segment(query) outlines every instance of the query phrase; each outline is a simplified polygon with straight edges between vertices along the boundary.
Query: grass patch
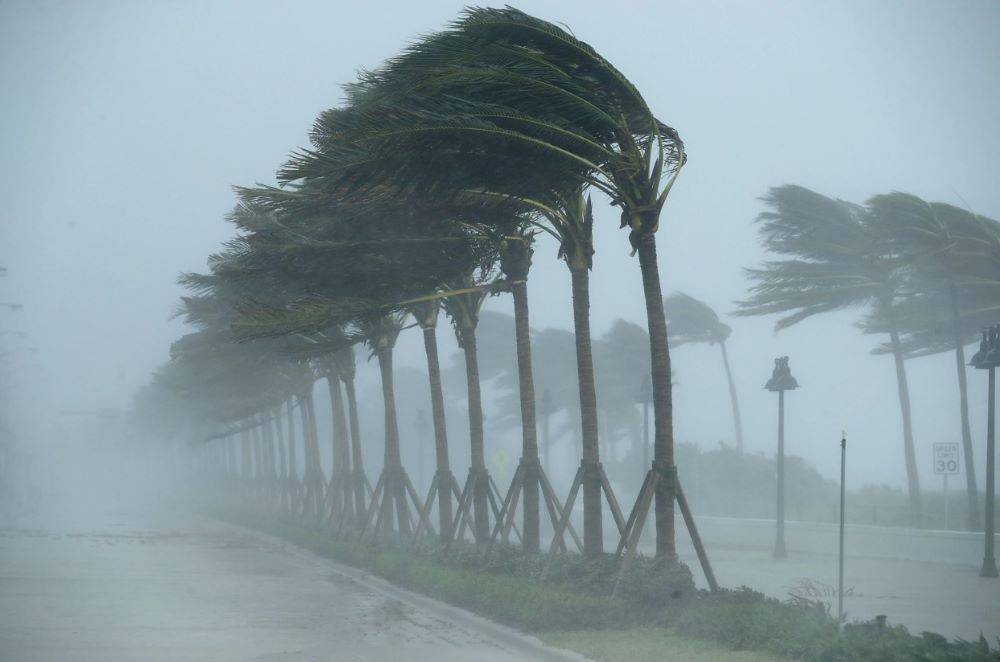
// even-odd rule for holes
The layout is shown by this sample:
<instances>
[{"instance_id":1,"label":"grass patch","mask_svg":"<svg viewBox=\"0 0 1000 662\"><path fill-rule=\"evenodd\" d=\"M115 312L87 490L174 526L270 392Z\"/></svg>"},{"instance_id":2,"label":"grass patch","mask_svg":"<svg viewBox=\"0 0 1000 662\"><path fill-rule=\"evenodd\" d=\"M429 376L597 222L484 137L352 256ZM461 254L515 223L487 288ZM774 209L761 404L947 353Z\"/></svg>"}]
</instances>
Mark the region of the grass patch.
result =
<instances>
[{"instance_id":1,"label":"grass patch","mask_svg":"<svg viewBox=\"0 0 1000 662\"><path fill-rule=\"evenodd\" d=\"M520 576L506 572L490 572L472 567L454 567L435 560L428 549L419 547L409 550L373 545L335 537L330 532L285 519L256 517L249 519L241 514L228 514L224 519L286 539L319 555L367 570L398 585L461 607L529 632L585 627L604 628L629 623L630 606L624 601L607 596L587 595L555 583L542 583L530 576ZM463 553L464 562L469 563L468 553Z\"/></svg>"},{"instance_id":2,"label":"grass patch","mask_svg":"<svg viewBox=\"0 0 1000 662\"><path fill-rule=\"evenodd\" d=\"M782 659L767 653L731 650L720 645L681 634L670 628L641 627L621 630L583 630L547 632L537 635L547 644L577 652L597 662L617 662L624 660L635 662L772 662Z\"/></svg>"}]
</instances>

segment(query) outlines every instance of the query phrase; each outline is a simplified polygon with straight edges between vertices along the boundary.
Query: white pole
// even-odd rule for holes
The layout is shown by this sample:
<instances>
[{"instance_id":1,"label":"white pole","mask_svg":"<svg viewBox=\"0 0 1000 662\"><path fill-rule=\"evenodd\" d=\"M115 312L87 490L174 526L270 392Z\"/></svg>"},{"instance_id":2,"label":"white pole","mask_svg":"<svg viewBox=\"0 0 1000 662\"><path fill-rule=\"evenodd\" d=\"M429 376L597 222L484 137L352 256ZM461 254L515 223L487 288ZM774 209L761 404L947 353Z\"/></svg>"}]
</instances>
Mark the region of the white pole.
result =
<instances>
[{"instance_id":1,"label":"white pole","mask_svg":"<svg viewBox=\"0 0 1000 662\"><path fill-rule=\"evenodd\" d=\"M946 472L943 476L944 504L944 529L949 531L949 509L948 486L948 475Z\"/></svg>"},{"instance_id":2,"label":"white pole","mask_svg":"<svg viewBox=\"0 0 1000 662\"><path fill-rule=\"evenodd\" d=\"M840 509L838 583L838 625L842 624L844 617L843 602L844 568L844 548L845 526L845 499L846 487L845 483L846 473L846 436L842 431L842 438L840 442L841 449L840 496Z\"/></svg>"}]
</instances>

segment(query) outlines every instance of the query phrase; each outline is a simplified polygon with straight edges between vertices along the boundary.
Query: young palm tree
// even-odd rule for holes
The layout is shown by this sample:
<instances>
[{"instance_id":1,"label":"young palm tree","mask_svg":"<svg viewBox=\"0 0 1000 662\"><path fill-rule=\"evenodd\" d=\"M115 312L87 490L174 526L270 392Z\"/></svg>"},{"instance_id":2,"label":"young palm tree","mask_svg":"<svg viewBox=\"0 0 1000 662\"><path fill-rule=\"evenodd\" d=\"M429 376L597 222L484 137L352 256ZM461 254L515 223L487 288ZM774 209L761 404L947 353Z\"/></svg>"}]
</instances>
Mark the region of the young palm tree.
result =
<instances>
[{"instance_id":1,"label":"young palm tree","mask_svg":"<svg viewBox=\"0 0 1000 662\"><path fill-rule=\"evenodd\" d=\"M826 197L800 186L786 185L771 189L763 199L770 209L759 216L761 238L765 248L784 259L767 261L761 268L747 270L752 283L748 298L738 303L737 315L785 314L776 323L775 330L781 330L817 314L851 307L867 307L886 320L895 363L903 433L903 447L912 517L918 522L921 510L920 488L913 439L909 393L899 326L895 319L903 282L898 261L883 232L862 207Z\"/></svg>"},{"instance_id":2,"label":"young palm tree","mask_svg":"<svg viewBox=\"0 0 1000 662\"><path fill-rule=\"evenodd\" d=\"M486 295L485 289L474 287L476 281L468 277L456 283L455 290L466 290L460 294L455 294L444 299L443 306L453 325L457 342L463 354L465 367L469 418L470 452L470 469L460 500L460 508L472 507L472 528L475 541L481 544L489 540L490 532L490 514L491 478L486 468L479 363L477 341L477 330L480 310Z\"/></svg>"},{"instance_id":3,"label":"young palm tree","mask_svg":"<svg viewBox=\"0 0 1000 662\"><path fill-rule=\"evenodd\" d=\"M484 243L469 236L468 229L447 219L455 211L447 206L430 209L371 201L353 204L338 203L336 218L327 221L321 228L307 227L312 244L328 253L350 251L354 263L369 261L371 266L354 266L351 271L360 275L365 268L365 284L356 288L350 280L339 277L335 287L328 284L322 291L328 295L347 295L352 287L367 297L382 302L375 305L412 313L424 332L432 404L437 399L443 400L439 384L435 385L433 375L438 372L435 335L438 300L448 294L442 284L456 274L470 271L480 259L487 259L478 246ZM309 215L330 218L330 201L306 189L292 193L270 189L244 190L244 199L263 206L280 215L286 227L285 217L290 216L292 224ZM451 497L456 485L448 467L447 439L442 407L435 420L436 452L440 471L436 485L440 520L446 523L441 534L450 540L453 515ZM402 301L405 297L431 292L408 301ZM421 531L426 518L422 516L418 525ZM326 266L328 272L343 267Z\"/></svg>"},{"instance_id":4,"label":"young palm tree","mask_svg":"<svg viewBox=\"0 0 1000 662\"><path fill-rule=\"evenodd\" d=\"M326 379L329 393L333 426L332 449L333 466L329 485L327 489L329 516L329 520L342 520L354 513L350 449L341 380L336 368L336 364L331 358L322 366L324 379Z\"/></svg>"},{"instance_id":5,"label":"young palm tree","mask_svg":"<svg viewBox=\"0 0 1000 662\"><path fill-rule=\"evenodd\" d=\"M721 321L716 312L705 303L681 292L675 292L664 301L668 320L668 334L671 346L693 343L706 343L719 345L728 384L736 439L738 453L743 453L743 433L738 400L726 347L726 343L733 330Z\"/></svg>"},{"instance_id":6,"label":"young palm tree","mask_svg":"<svg viewBox=\"0 0 1000 662\"><path fill-rule=\"evenodd\" d=\"M438 499L439 531L441 542L446 544L452 541L454 536L453 521L452 494L458 492L457 482L450 468L444 402L436 331L441 305L437 298L409 305L409 309L422 331L428 370L433 425L435 437L436 470L425 503L425 508L431 508L434 498ZM419 527L427 517L426 511L421 514Z\"/></svg>"},{"instance_id":7,"label":"young palm tree","mask_svg":"<svg viewBox=\"0 0 1000 662\"><path fill-rule=\"evenodd\" d=\"M366 502L370 489L369 482L365 472L362 450L362 442L355 386L356 366L354 349L351 345L339 348L333 354L333 360L337 367L337 373L344 385L347 402L351 441L352 484L354 491L354 503L355 509L354 520L359 523L364 521L366 513Z\"/></svg>"}]
</instances>

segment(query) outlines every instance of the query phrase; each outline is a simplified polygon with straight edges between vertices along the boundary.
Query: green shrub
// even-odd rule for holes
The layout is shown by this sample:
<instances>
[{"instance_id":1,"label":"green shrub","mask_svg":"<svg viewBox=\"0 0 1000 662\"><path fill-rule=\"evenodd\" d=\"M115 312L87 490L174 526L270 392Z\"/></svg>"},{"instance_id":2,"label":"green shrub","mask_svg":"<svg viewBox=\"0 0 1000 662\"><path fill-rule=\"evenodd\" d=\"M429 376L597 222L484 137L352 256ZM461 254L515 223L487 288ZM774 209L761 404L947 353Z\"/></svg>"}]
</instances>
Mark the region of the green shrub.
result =
<instances>
[{"instance_id":1,"label":"green shrub","mask_svg":"<svg viewBox=\"0 0 1000 662\"><path fill-rule=\"evenodd\" d=\"M735 649L765 651L805 662L900 662L918 660L929 662L1000 662L1000 652L991 649L983 638L978 642L948 641L945 637L930 633L914 636L901 626L889 626L874 621L848 624L841 630L820 603L793 603L779 601L745 587L737 590L723 590L717 593L703 595L666 623L688 635L720 643Z\"/></svg>"}]
</instances>

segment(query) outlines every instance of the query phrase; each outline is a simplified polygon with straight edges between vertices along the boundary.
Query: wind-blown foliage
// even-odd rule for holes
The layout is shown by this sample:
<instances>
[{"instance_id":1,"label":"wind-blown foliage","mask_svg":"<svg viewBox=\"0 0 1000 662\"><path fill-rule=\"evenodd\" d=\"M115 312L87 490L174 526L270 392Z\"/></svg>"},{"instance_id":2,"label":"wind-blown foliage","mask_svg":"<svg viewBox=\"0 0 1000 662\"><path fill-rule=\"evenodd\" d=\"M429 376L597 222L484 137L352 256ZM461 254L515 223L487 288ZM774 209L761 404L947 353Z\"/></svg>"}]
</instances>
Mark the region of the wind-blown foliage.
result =
<instances>
[{"instance_id":1,"label":"wind-blown foliage","mask_svg":"<svg viewBox=\"0 0 1000 662\"><path fill-rule=\"evenodd\" d=\"M715 311L705 303L681 292L675 292L664 303L668 318L668 338L673 347L691 343L706 343L719 345L728 382L737 448L739 452L743 452L743 434L738 399L730 365L726 343L732 332L731 327L722 322Z\"/></svg>"},{"instance_id":2,"label":"wind-blown foliage","mask_svg":"<svg viewBox=\"0 0 1000 662\"><path fill-rule=\"evenodd\" d=\"M763 199L769 209L758 216L760 236L765 249L785 259L766 261L763 267L746 270L751 283L748 298L738 302L737 315L780 314L774 328L781 330L818 314L848 308L865 308L890 322L888 329L895 362L903 431L903 444L911 507L915 518L920 518L920 492L912 430L909 393L898 326L893 320L898 302L903 293L904 279L898 254L888 242L884 230L863 207L827 197L799 186L786 185L771 189Z\"/></svg>"}]
</instances>

